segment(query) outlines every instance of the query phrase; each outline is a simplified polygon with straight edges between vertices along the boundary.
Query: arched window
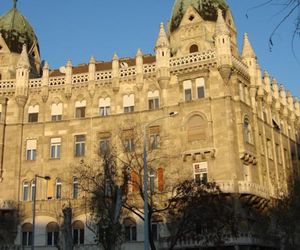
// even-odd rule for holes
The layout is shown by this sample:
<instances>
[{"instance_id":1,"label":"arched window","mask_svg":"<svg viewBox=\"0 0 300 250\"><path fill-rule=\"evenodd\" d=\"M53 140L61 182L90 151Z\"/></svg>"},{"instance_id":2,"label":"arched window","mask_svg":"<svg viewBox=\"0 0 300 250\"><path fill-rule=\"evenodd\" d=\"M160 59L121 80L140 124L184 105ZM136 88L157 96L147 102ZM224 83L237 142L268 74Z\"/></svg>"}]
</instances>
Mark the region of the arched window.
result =
<instances>
[{"instance_id":1,"label":"arched window","mask_svg":"<svg viewBox=\"0 0 300 250\"><path fill-rule=\"evenodd\" d=\"M29 199L29 187L30 185L28 181L24 181L23 184L23 201L28 201Z\"/></svg>"},{"instance_id":2,"label":"arched window","mask_svg":"<svg viewBox=\"0 0 300 250\"><path fill-rule=\"evenodd\" d=\"M55 198L57 199L61 199L62 195L62 183L60 178L58 178L56 179L55 188Z\"/></svg>"},{"instance_id":3,"label":"arched window","mask_svg":"<svg viewBox=\"0 0 300 250\"><path fill-rule=\"evenodd\" d=\"M158 109L159 107L159 91L157 90L153 91L149 91L148 94L148 100L149 110Z\"/></svg>"},{"instance_id":4,"label":"arched window","mask_svg":"<svg viewBox=\"0 0 300 250\"><path fill-rule=\"evenodd\" d=\"M123 222L125 229L125 241L136 241L137 239L137 229L135 220L131 218L125 218Z\"/></svg>"},{"instance_id":5,"label":"arched window","mask_svg":"<svg viewBox=\"0 0 300 250\"><path fill-rule=\"evenodd\" d=\"M31 246L32 244L32 224L30 223L26 223L22 225L22 230L21 228L22 234L22 246Z\"/></svg>"},{"instance_id":6,"label":"arched window","mask_svg":"<svg viewBox=\"0 0 300 250\"><path fill-rule=\"evenodd\" d=\"M86 114L86 100L81 100L83 101L76 101L75 104L75 118L84 118Z\"/></svg>"},{"instance_id":7,"label":"arched window","mask_svg":"<svg viewBox=\"0 0 300 250\"><path fill-rule=\"evenodd\" d=\"M108 98L100 98L99 101L99 115L102 116L106 116L110 115L110 111L111 101L110 97L106 97Z\"/></svg>"},{"instance_id":8,"label":"arched window","mask_svg":"<svg viewBox=\"0 0 300 250\"><path fill-rule=\"evenodd\" d=\"M75 245L79 245L84 244L84 226L83 222L79 221L75 221L72 226L73 230L73 244Z\"/></svg>"},{"instance_id":9,"label":"arched window","mask_svg":"<svg viewBox=\"0 0 300 250\"><path fill-rule=\"evenodd\" d=\"M124 95L123 98L123 103L124 113L127 113L134 112L134 108L135 102L134 94L129 94L131 95Z\"/></svg>"},{"instance_id":10,"label":"arched window","mask_svg":"<svg viewBox=\"0 0 300 250\"><path fill-rule=\"evenodd\" d=\"M250 124L248 119L246 117L244 120L244 139L246 143L252 143L251 125Z\"/></svg>"},{"instance_id":11,"label":"arched window","mask_svg":"<svg viewBox=\"0 0 300 250\"><path fill-rule=\"evenodd\" d=\"M57 223L53 222L52 222L48 224L46 228L47 236L47 246L57 246L58 244L59 231L59 227Z\"/></svg>"},{"instance_id":12,"label":"arched window","mask_svg":"<svg viewBox=\"0 0 300 250\"><path fill-rule=\"evenodd\" d=\"M189 119L187 127L187 133L188 141L194 141L201 140L205 140L207 136L207 122L199 115L194 115Z\"/></svg>"},{"instance_id":13,"label":"arched window","mask_svg":"<svg viewBox=\"0 0 300 250\"><path fill-rule=\"evenodd\" d=\"M78 179L77 177L73 177L73 199L77 199L78 198L79 188L78 183Z\"/></svg>"},{"instance_id":14,"label":"arched window","mask_svg":"<svg viewBox=\"0 0 300 250\"><path fill-rule=\"evenodd\" d=\"M199 45L194 44L192 45L191 45L189 50L191 54L192 53L195 53L199 51L198 46Z\"/></svg>"},{"instance_id":15,"label":"arched window","mask_svg":"<svg viewBox=\"0 0 300 250\"><path fill-rule=\"evenodd\" d=\"M34 106L29 106L28 111L28 122L32 123L33 122L38 122L39 106L40 105L36 105Z\"/></svg>"},{"instance_id":16,"label":"arched window","mask_svg":"<svg viewBox=\"0 0 300 250\"><path fill-rule=\"evenodd\" d=\"M58 121L62 120L62 116L63 104L61 103L55 104L57 103L53 103L51 106L51 120L54 121Z\"/></svg>"}]
</instances>

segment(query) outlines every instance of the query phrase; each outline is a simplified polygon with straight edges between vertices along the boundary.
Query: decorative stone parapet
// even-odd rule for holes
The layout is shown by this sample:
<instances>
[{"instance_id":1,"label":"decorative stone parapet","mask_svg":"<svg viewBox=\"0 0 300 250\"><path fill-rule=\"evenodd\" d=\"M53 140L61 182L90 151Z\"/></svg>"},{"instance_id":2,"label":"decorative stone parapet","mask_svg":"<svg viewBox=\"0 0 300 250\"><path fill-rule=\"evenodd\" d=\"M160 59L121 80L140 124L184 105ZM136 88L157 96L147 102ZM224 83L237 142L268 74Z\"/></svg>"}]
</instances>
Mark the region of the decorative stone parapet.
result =
<instances>
[{"instance_id":1,"label":"decorative stone parapet","mask_svg":"<svg viewBox=\"0 0 300 250\"><path fill-rule=\"evenodd\" d=\"M267 199L269 199L270 195L267 189L264 187L258 184L246 181L239 181L238 184L238 188L239 188L238 192L242 194L251 194Z\"/></svg>"},{"instance_id":2,"label":"decorative stone parapet","mask_svg":"<svg viewBox=\"0 0 300 250\"><path fill-rule=\"evenodd\" d=\"M0 199L0 210L15 210L16 208L16 202L11 200L6 200Z\"/></svg>"}]
</instances>

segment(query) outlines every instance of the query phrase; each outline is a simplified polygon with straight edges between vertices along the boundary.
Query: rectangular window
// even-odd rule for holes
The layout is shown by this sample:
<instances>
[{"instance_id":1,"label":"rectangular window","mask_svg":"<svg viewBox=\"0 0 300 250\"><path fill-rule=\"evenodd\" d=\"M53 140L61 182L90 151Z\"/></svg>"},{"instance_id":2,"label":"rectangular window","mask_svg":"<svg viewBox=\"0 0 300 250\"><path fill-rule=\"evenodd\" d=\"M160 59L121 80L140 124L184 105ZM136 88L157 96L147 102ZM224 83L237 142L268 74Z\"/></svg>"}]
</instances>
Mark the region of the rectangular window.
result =
<instances>
[{"instance_id":1,"label":"rectangular window","mask_svg":"<svg viewBox=\"0 0 300 250\"><path fill-rule=\"evenodd\" d=\"M193 164L194 172L194 179L197 183L201 184L203 183L207 183L208 179L208 173L207 162L203 162L199 163L195 163Z\"/></svg>"},{"instance_id":2,"label":"rectangular window","mask_svg":"<svg viewBox=\"0 0 300 250\"><path fill-rule=\"evenodd\" d=\"M34 106L29 106L28 111L28 122L32 123L34 122L38 122L39 106L40 105L36 105Z\"/></svg>"},{"instance_id":3,"label":"rectangular window","mask_svg":"<svg viewBox=\"0 0 300 250\"><path fill-rule=\"evenodd\" d=\"M51 120L54 121L58 121L62 120L62 103L57 103L59 104L53 103L51 106Z\"/></svg>"},{"instance_id":4,"label":"rectangular window","mask_svg":"<svg viewBox=\"0 0 300 250\"><path fill-rule=\"evenodd\" d=\"M272 143L270 139L267 139L267 148L268 158L272 160L273 160L273 152Z\"/></svg>"},{"instance_id":5,"label":"rectangular window","mask_svg":"<svg viewBox=\"0 0 300 250\"><path fill-rule=\"evenodd\" d=\"M76 177L74 177L73 180L73 199L77 199L78 198L79 190L78 178Z\"/></svg>"},{"instance_id":6,"label":"rectangular window","mask_svg":"<svg viewBox=\"0 0 300 250\"><path fill-rule=\"evenodd\" d=\"M50 147L50 155L51 159L60 159L61 147L61 138L51 138Z\"/></svg>"},{"instance_id":7,"label":"rectangular window","mask_svg":"<svg viewBox=\"0 0 300 250\"><path fill-rule=\"evenodd\" d=\"M76 157L80 157L85 155L85 135L76 135L75 138L75 155Z\"/></svg>"},{"instance_id":8,"label":"rectangular window","mask_svg":"<svg viewBox=\"0 0 300 250\"><path fill-rule=\"evenodd\" d=\"M100 139L99 148L100 150L99 151L100 155L104 155L108 152L109 148L109 138L102 138L104 139Z\"/></svg>"},{"instance_id":9,"label":"rectangular window","mask_svg":"<svg viewBox=\"0 0 300 250\"><path fill-rule=\"evenodd\" d=\"M32 244L32 232L23 232L22 235L22 245L25 246L31 246Z\"/></svg>"},{"instance_id":10,"label":"rectangular window","mask_svg":"<svg viewBox=\"0 0 300 250\"><path fill-rule=\"evenodd\" d=\"M124 113L127 113L134 112L135 101L134 100L134 94L129 94L131 95L127 95L123 96L123 103Z\"/></svg>"},{"instance_id":11,"label":"rectangular window","mask_svg":"<svg viewBox=\"0 0 300 250\"><path fill-rule=\"evenodd\" d=\"M134 138L127 138L126 140L125 138L124 144L125 152L133 152L134 150Z\"/></svg>"},{"instance_id":12,"label":"rectangular window","mask_svg":"<svg viewBox=\"0 0 300 250\"><path fill-rule=\"evenodd\" d=\"M85 107L77 107L76 110L76 118L84 118L85 116Z\"/></svg>"},{"instance_id":13,"label":"rectangular window","mask_svg":"<svg viewBox=\"0 0 300 250\"><path fill-rule=\"evenodd\" d=\"M99 115L102 116L106 116L110 115L110 98L108 97L106 98L100 98L99 101Z\"/></svg>"},{"instance_id":14,"label":"rectangular window","mask_svg":"<svg viewBox=\"0 0 300 250\"><path fill-rule=\"evenodd\" d=\"M76 101L75 104L75 117L78 118L84 118L86 114L85 115L86 107L86 101L84 100L80 101Z\"/></svg>"},{"instance_id":15,"label":"rectangular window","mask_svg":"<svg viewBox=\"0 0 300 250\"><path fill-rule=\"evenodd\" d=\"M278 144L276 144L276 149L277 161L280 165L282 162L282 158L280 145Z\"/></svg>"},{"instance_id":16,"label":"rectangular window","mask_svg":"<svg viewBox=\"0 0 300 250\"><path fill-rule=\"evenodd\" d=\"M110 107L108 106L106 107L100 107L99 110L99 115L102 116L106 116L110 115Z\"/></svg>"},{"instance_id":17,"label":"rectangular window","mask_svg":"<svg viewBox=\"0 0 300 250\"><path fill-rule=\"evenodd\" d=\"M34 140L27 140L26 143L26 160L30 160L31 161L36 160L36 154L37 142L34 138Z\"/></svg>"},{"instance_id":18,"label":"rectangular window","mask_svg":"<svg viewBox=\"0 0 300 250\"><path fill-rule=\"evenodd\" d=\"M204 78L197 78L196 81L197 95L198 99L205 98L205 85Z\"/></svg>"},{"instance_id":19,"label":"rectangular window","mask_svg":"<svg viewBox=\"0 0 300 250\"><path fill-rule=\"evenodd\" d=\"M160 127L158 126L154 126L149 128L150 139L149 143L149 147L151 150L156 149L158 149L160 146Z\"/></svg>"},{"instance_id":20,"label":"rectangular window","mask_svg":"<svg viewBox=\"0 0 300 250\"><path fill-rule=\"evenodd\" d=\"M84 229L73 229L73 241L74 245L79 245L84 244Z\"/></svg>"},{"instance_id":21,"label":"rectangular window","mask_svg":"<svg viewBox=\"0 0 300 250\"><path fill-rule=\"evenodd\" d=\"M134 112L134 106L130 106L128 107L124 107L124 113L127 113Z\"/></svg>"},{"instance_id":22,"label":"rectangular window","mask_svg":"<svg viewBox=\"0 0 300 250\"><path fill-rule=\"evenodd\" d=\"M32 113L28 114L28 121L29 123L38 122L38 113Z\"/></svg>"},{"instance_id":23,"label":"rectangular window","mask_svg":"<svg viewBox=\"0 0 300 250\"><path fill-rule=\"evenodd\" d=\"M150 99L148 100L149 104L149 110L152 110L160 108L159 107L159 99L157 98L153 98L155 99Z\"/></svg>"},{"instance_id":24,"label":"rectangular window","mask_svg":"<svg viewBox=\"0 0 300 250\"><path fill-rule=\"evenodd\" d=\"M52 121L61 121L62 119L62 115L52 115L51 118Z\"/></svg>"},{"instance_id":25,"label":"rectangular window","mask_svg":"<svg viewBox=\"0 0 300 250\"><path fill-rule=\"evenodd\" d=\"M192 82L189 80L183 82L184 92L184 100L187 101L192 101Z\"/></svg>"}]
</instances>

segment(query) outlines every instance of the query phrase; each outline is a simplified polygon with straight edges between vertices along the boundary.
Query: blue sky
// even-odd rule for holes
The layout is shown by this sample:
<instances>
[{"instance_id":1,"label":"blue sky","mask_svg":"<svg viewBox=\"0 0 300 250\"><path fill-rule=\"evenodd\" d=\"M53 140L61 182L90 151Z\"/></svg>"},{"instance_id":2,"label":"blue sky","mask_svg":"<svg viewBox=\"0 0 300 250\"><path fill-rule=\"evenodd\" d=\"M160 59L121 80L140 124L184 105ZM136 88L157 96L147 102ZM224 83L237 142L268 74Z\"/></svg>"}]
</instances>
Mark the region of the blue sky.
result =
<instances>
[{"instance_id":1,"label":"blue sky","mask_svg":"<svg viewBox=\"0 0 300 250\"><path fill-rule=\"evenodd\" d=\"M139 47L145 53L152 53L161 21L166 23L170 17L174 0L83 0L48 0L29 0L18 0L18 8L27 18L32 25L39 39L42 57L49 62L51 68L57 68L65 64L67 60L71 59L74 65L81 63L87 63L92 54L98 60L111 60L113 53L117 52L120 57L133 57ZM294 25L292 19L287 21L274 36L274 45L271 53L269 49L269 36L283 14L279 12L279 5L257 8L251 11L251 8L265 1L263 0L227 0L233 13L239 36L239 47L241 47L243 34L247 32L256 53L262 69L267 69L270 75L275 77L279 83L284 83L286 89L291 90L294 96L300 97L300 62L300 47L299 38L295 40L295 53L299 61L293 56L291 39ZM2 14L11 8L13 0L1 0L0 13Z\"/></svg>"}]
</instances>

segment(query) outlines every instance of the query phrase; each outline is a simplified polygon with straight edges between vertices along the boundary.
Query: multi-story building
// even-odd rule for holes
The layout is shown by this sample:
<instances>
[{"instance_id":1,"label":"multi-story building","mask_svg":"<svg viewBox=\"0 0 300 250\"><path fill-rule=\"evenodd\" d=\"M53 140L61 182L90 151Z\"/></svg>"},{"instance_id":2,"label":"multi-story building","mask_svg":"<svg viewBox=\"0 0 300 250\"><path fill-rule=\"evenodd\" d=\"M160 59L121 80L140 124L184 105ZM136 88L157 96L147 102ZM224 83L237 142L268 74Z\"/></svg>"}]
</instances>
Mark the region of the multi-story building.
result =
<instances>
[{"instance_id":1,"label":"multi-story building","mask_svg":"<svg viewBox=\"0 0 300 250\"><path fill-rule=\"evenodd\" d=\"M159 144L166 155L172 156L159 163L160 177L165 176L165 181L159 180L159 189L180 177L216 181L224 192L235 194L239 197L247 197L249 201L265 204L281 192L286 192L289 175L298 173L298 150L300 107L298 101L266 71L262 73L247 33L244 37L243 49L240 54L237 45L237 32L232 14L225 0L198 1L194 0L176 0L173 8L172 17L167 29L161 22L154 55L144 55L138 50L135 58L120 58L115 54L110 62L97 61L92 57L88 63L75 66L69 61L60 69L50 70L47 62L42 65L37 38L31 26L15 6L0 18L0 173L0 213L14 213L17 209L21 215L14 245L30 246L32 236L32 195L37 190L35 245L41 248L55 246L60 223L59 218L63 204L73 204L73 232L76 245L93 245L93 236L85 225L86 211L81 205L76 176L72 174L72 167L81 160L92 160L98 155L96 147L105 148L121 130L131 129L134 124L145 124L174 111L178 112L177 118L160 120L153 124L150 137L154 148ZM143 235L143 222L137 218L132 218L134 228L125 246L129 249L142 249ZM246 237L244 244L254 245L259 243ZM35 175L51 177L48 181L40 178L34 183ZM157 239L168 233L161 227ZM128 151L133 146L129 137L126 143Z\"/></svg>"}]
</instances>

